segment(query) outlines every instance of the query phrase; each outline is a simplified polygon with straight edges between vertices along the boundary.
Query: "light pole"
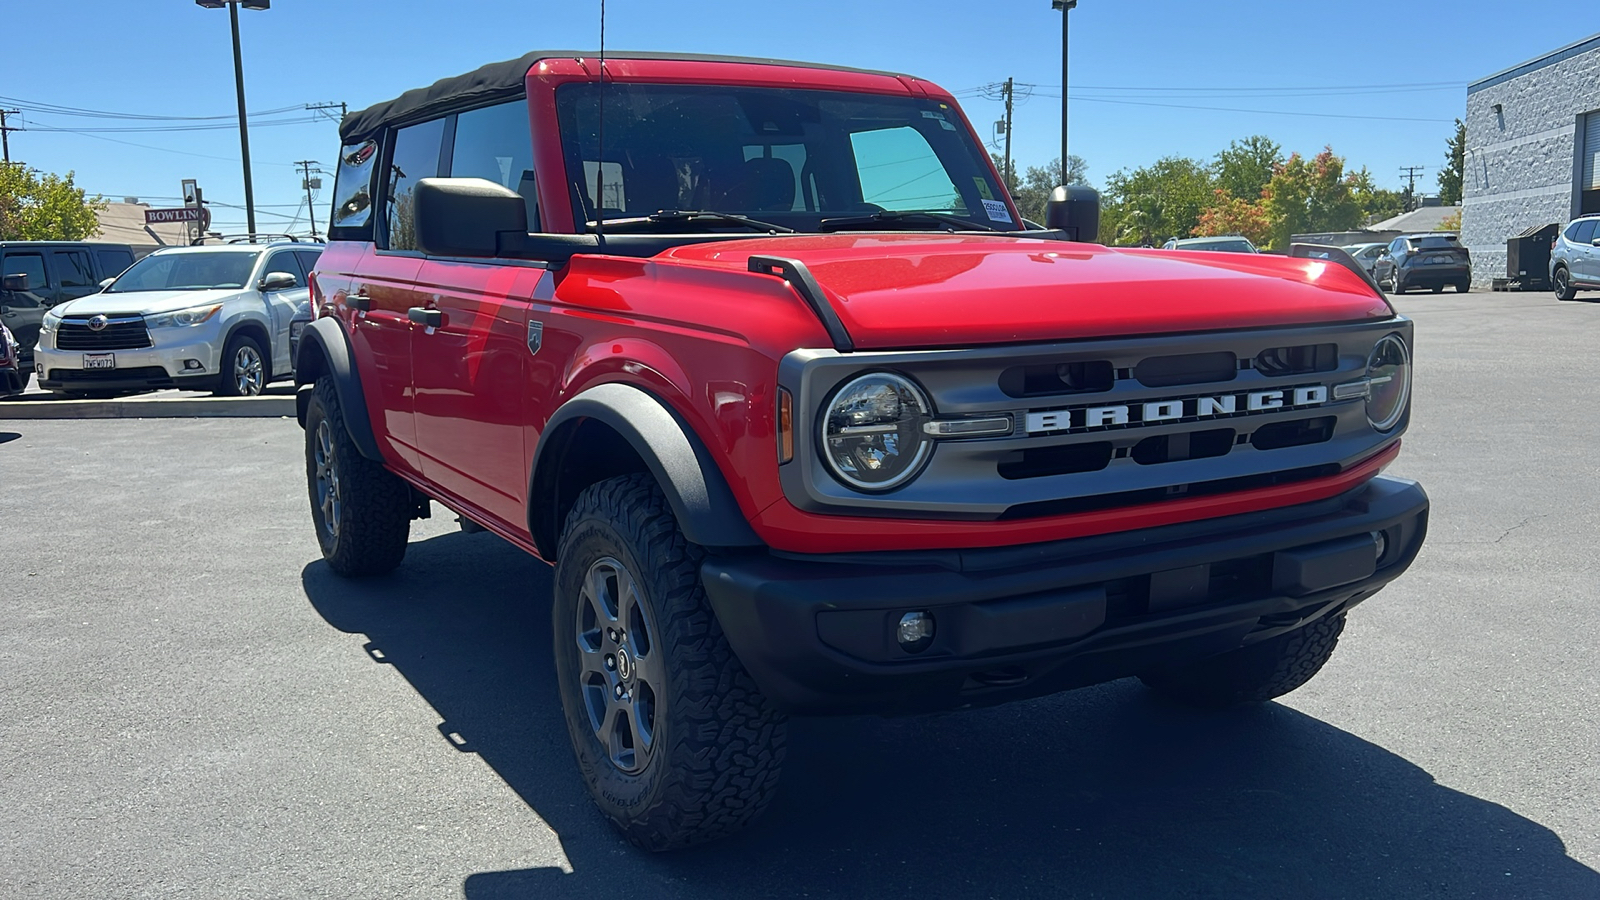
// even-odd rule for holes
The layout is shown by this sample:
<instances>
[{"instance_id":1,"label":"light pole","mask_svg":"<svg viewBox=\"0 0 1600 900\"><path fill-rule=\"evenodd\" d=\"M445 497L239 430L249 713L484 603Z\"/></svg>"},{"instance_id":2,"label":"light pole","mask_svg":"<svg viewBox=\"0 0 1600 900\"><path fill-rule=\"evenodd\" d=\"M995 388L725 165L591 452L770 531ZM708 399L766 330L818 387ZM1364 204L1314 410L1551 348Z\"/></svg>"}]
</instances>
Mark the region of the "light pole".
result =
<instances>
[{"instance_id":1,"label":"light pole","mask_svg":"<svg viewBox=\"0 0 1600 900\"><path fill-rule=\"evenodd\" d=\"M210 9L228 8L231 23L239 122L248 231L253 236L256 232L256 227L250 159L238 14L240 4L246 9L265 10L270 8L270 0L194 0L198 6Z\"/></svg>"},{"instance_id":2,"label":"light pole","mask_svg":"<svg viewBox=\"0 0 1600 900\"><path fill-rule=\"evenodd\" d=\"M1068 128L1068 84L1069 68L1068 64L1069 36L1068 24L1070 11L1076 7L1078 0L1052 0L1052 8L1062 13L1062 39L1061 43L1062 75L1061 156L1062 178L1063 185L1067 182L1069 165Z\"/></svg>"}]
</instances>

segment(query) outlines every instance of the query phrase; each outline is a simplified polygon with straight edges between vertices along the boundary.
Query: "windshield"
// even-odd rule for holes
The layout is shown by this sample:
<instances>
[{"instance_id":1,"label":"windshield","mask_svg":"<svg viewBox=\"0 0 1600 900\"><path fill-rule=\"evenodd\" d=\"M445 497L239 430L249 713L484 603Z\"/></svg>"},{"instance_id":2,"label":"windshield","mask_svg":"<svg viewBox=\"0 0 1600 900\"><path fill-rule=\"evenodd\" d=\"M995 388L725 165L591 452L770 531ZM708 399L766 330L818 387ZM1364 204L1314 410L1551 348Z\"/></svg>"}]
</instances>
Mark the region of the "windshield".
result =
<instances>
[{"instance_id":1,"label":"windshield","mask_svg":"<svg viewBox=\"0 0 1600 900\"><path fill-rule=\"evenodd\" d=\"M570 188L588 220L638 219L671 210L731 213L797 230L816 231L824 220L888 213L869 222L886 230L970 227L981 230L1018 228L987 160L954 107L932 99L826 91L731 87L607 84L603 157L599 134L598 84L565 85L558 90L557 105ZM751 226L709 217L689 221L702 228L734 229ZM686 221L679 217L658 224L681 230ZM909 212L931 213L946 217L892 215Z\"/></svg>"},{"instance_id":2,"label":"windshield","mask_svg":"<svg viewBox=\"0 0 1600 900\"><path fill-rule=\"evenodd\" d=\"M109 293L178 290L240 289L247 283L258 255L258 251L209 251L205 252L153 254L144 258L125 271L105 292Z\"/></svg>"}]
</instances>

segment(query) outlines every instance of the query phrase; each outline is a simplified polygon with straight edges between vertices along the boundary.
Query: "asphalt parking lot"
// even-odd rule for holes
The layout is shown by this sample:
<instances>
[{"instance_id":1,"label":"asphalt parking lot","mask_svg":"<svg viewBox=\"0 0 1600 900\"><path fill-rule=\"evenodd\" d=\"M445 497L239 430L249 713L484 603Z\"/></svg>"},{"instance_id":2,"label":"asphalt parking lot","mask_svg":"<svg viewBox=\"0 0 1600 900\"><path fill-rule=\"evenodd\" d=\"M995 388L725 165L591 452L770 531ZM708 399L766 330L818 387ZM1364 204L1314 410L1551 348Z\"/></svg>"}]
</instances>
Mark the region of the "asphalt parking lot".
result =
<instances>
[{"instance_id":1,"label":"asphalt parking lot","mask_svg":"<svg viewBox=\"0 0 1600 900\"><path fill-rule=\"evenodd\" d=\"M446 512L417 525L405 566L389 577L343 582L323 566L308 520L299 429L291 418L0 421L0 568L7 590L0 640L0 895L22 897L851 897L1600 898L1600 564L1595 399L1600 302L1558 303L1544 294L1418 294L1397 301L1417 322L1415 417L1395 473L1421 480L1434 499L1430 539L1410 574L1353 613L1339 650L1319 678L1276 704L1212 715L1171 708L1129 681L992 710L920 718L796 720L781 795L756 829L731 841L671 856L647 856L625 845L590 805L575 774L550 671L547 569L493 536L461 534Z\"/></svg>"}]
</instances>

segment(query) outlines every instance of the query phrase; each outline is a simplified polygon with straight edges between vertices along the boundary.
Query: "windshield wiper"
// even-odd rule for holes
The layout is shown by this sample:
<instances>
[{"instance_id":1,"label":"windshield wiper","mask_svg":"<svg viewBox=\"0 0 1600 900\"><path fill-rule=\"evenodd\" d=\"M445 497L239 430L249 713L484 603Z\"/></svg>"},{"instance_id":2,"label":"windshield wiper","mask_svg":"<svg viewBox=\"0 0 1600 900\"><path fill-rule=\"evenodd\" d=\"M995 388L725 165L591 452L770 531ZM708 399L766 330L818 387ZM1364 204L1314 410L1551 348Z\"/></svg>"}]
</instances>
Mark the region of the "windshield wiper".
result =
<instances>
[{"instance_id":1,"label":"windshield wiper","mask_svg":"<svg viewBox=\"0 0 1600 900\"><path fill-rule=\"evenodd\" d=\"M929 222L938 225L953 226L953 230L977 230L995 232L999 229L955 216L937 212L912 210L898 211L885 210L868 215L830 218L821 220L818 226L819 231L826 232L847 229L866 228L917 221Z\"/></svg>"},{"instance_id":2,"label":"windshield wiper","mask_svg":"<svg viewBox=\"0 0 1600 900\"><path fill-rule=\"evenodd\" d=\"M606 218L603 223L607 230L620 226L625 227L642 224L659 225L663 224L680 225L702 222L724 222L741 225L756 230L783 233L794 233L795 229L781 225L767 222L736 214L705 210L662 210L649 216L622 218ZM598 223L591 221L586 224L593 229Z\"/></svg>"}]
</instances>

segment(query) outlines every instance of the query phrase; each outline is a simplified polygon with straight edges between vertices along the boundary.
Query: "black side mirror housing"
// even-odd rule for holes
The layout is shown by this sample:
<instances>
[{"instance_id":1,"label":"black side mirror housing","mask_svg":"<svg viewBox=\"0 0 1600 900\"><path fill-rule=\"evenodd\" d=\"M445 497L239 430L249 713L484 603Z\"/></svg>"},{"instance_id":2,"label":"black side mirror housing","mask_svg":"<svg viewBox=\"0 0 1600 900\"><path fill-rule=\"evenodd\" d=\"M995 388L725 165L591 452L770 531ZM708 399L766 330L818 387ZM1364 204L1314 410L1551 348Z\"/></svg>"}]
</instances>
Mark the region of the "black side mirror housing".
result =
<instances>
[{"instance_id":1,"label":"black side mirror housing","mask_svg":"<svg viewBox=\"0 0 1600 900\"><path fill-rule=\"evenodd\" d=\"M259 289L264 292L275 292L292 289L298 286L298 280L293 274L282 272L271 272L261 279Z\"/></svg>"},{"instance_id":2,"label":"black side mirror housing","mask_svg":"<svg viewBox=\"0 0 1600 900\"><path fill-rule=\"evenodd\" d=\"M6 275L0 281L0 288L6 291L25 292L29 290L29 277L26 273Z\"/></svg>"},{"instance_id":3,"label":"black side mirror housing","mask_svg":"<svg viewBox=\"0 0 1600 900\"><path fill-rule=\"evenodd\" d=\"M1098 238L1100 215L1100 199L1097 191L1082 184L1056 187L1052 192L1046 208L1046 224L1048 228L1062 232L1068 241L1095 242Z\"/></svg>"},{"instance_id":4,"label":"black side mirror housing","mask_svg":"<svg viewBox=\"0 0 1600 900\"><path fill-rule=\"evenodd\" d=\"M522 196L496 183L481 178L425 178L418 181L413 196L416 245L427 256L479 258L516 255L526 245L528 238L526 204Z\"/></svg>"}]
</instances>

